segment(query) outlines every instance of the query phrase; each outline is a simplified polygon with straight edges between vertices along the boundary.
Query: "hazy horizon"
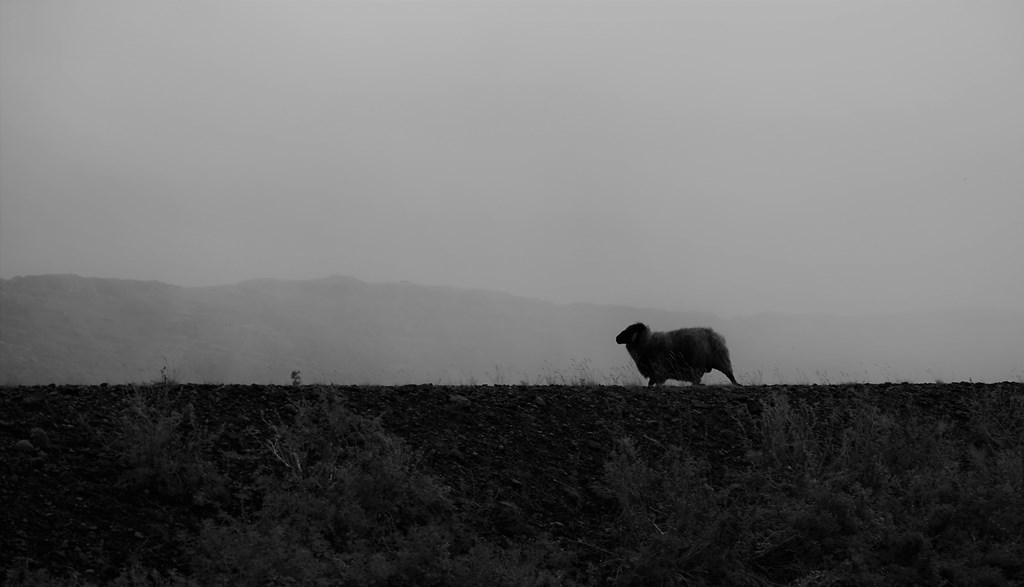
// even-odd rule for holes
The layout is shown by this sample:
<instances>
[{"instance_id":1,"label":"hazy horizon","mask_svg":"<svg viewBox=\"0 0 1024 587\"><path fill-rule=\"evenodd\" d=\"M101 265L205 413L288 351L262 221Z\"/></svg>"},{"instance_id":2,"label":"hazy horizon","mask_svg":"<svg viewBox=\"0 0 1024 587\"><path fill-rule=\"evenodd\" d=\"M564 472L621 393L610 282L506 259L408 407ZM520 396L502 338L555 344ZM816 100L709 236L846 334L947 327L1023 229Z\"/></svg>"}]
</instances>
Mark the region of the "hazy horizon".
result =
<instances>
[{"instance_id":1,"label":"hazy horizon","mask_svg":"<svg viewBox=\"0 0 1024 587\"><path fill-rule=\"evenodd\" d=\"M292 370L299 369L314 382L397 384L502 379L509 381L554 381L574 374L609 384L636 381L639 374L615 335L638 320L658 331L697 325L713 328L727 339L736 377L746 383L941 381L1021 381L1024 340L1024 313L972 311L882 315L759 314L729 318L706 313L585 304L564 306L533 299L479 291L399 283L375 284L346 279L299 281L259 280L232 286L186 288L150 282L72 277L64 275L0 281L0 384L91 383L153 379L163 366L174 370L179 381L289 383ZM728 380L718 372L708 375L709 384Z\"/></svg>"},{"instance_id":2,"label":"hazy horizon","mask_svg":"<svg viewBox=\"0 0 1024 587\"><path fill-rule=\"evenodd\" d=\"M228 284L254 278L313 279L342 274L372 283L401 282L491 290L561 303L582 302L738 315L774 312L858 315L968 308L1024 310L1024 107L1024 4L1013 2L931 3L826 2L625 3L513 2L74 3L0 2L0 277L56 273L159 281L185 286Z\"/></svg>"},{"instance_id":3,"label":"hazy horizon","mask_svg":"<svg viewBox=\"0 0 1024 587\"><path fill-rule=\"evenodd\" d=\"M948 312L979 312L1022 316L1024 311L1012 309L969 305L930 309L912 309L901 311L844 312L766 310L754 312L716 312L699 308L672 308L647 305L609 303L605 304L584 300L557 301L503 290L483 287L463 287L440 283L427 283L403 279L374 281L363 279L357 276L336 274L305 278L252 277L230 282L186 285L160 279L143 279L131 277L117 277L68 273L15 275L1 278L7 280L18 278L43 278L57 276L71 276L84 279L119 280L154 283L186 288L206 288L229 287L247 283L267 281L272 282L300 283L326 281L336 278L354 279L368 285L394 285L407 284L429 288L452 289L457 291L476 292L504 295L553 304L557 306L569 306L577 304L629 308L644 311L673 312L689 312L711 315L721 319L742 319L768 315L819 316L826 317L831 316L844 318L924 315Z\"/></svg>"}]
</instances>

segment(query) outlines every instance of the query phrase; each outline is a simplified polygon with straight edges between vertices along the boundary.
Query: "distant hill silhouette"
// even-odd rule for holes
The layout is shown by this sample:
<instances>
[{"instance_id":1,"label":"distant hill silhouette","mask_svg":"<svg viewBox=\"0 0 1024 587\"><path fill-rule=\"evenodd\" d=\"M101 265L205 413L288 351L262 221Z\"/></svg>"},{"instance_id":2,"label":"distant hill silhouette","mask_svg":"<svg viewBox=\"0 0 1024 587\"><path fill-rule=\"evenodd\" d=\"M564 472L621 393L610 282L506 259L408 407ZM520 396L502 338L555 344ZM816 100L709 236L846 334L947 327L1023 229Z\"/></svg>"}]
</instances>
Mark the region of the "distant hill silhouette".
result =
<instances>
[{"instance_id":1,"label":"distant hill silhouette","mask_svg":"<svg viewBox=\"0 0 1024 587\"><path fill-rule=\"evenodd\" d=\"M0 384L146 382L161 378L161 369L180 381L216 383L289 383L292 370L300 370L304 383L472 383L566 382L589 377L600 383L632 382L640 380L623 348L614 343L615 334L634 321L644 321L657 330L703 325L718 329L729 342L738 378L745 383L911 380L1003 380L1024 377L1024 315L1007 312L959 311L950 313L860 317L816 315L759 315L723 320L707 313L686 313L589 304L557 304L495 292L399 283L372 284L341 276L306 281L252 280L232 285L187 288L162 283L46 274L0 281ZM708 383L724 381L717 373L707 376Z\"/></svg>"}]
</instances>

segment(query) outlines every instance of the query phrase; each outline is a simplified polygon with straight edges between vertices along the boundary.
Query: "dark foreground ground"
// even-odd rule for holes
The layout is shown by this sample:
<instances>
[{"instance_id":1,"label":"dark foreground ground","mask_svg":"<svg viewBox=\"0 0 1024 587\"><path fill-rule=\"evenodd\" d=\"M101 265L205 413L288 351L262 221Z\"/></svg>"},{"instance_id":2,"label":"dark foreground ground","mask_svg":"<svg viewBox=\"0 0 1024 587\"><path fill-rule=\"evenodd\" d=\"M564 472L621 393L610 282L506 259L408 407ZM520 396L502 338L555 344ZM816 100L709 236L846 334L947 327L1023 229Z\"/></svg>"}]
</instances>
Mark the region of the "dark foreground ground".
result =
<instances>
[{"instance_id":1,"label":"dark foreground ground","mask_svg":"<svg viewBox=\"0 0 1024 587\"><path fill-rule=\"evenodd\" d=\"M0 388L0 567L9 584L250 584L586 584L850 584L995 585L1024 584L1024 384L952 384L633 388L598 386L362 387L199 385Z\"/></svg>"}]
</instances>

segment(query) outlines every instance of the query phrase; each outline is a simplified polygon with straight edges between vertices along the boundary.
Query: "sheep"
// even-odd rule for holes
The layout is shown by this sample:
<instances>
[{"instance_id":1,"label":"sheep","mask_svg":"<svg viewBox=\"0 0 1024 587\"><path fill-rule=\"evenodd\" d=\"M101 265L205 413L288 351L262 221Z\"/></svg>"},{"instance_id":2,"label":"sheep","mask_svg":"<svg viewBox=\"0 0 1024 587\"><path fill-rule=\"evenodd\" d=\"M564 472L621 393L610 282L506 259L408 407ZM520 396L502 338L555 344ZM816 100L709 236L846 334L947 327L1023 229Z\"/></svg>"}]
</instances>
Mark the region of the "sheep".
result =
<instances>
[{"instance_id":1,"label":"sheep","mask_svg":"<svg viewBox=\"0 0 1024 587\"><path fill-rule=\"evenodd\" d=\"M734 377L728 350L724 338L708 327L687 328L664 332L652 332L648 326L638 322L623 330L616 338L617 344L624 344L642 376L649 378L649 387L661 385L668 379L674 379L699 385L704 374L716 369L726 375L733 385L740 385Z\"/></svg>"}]
</instances>

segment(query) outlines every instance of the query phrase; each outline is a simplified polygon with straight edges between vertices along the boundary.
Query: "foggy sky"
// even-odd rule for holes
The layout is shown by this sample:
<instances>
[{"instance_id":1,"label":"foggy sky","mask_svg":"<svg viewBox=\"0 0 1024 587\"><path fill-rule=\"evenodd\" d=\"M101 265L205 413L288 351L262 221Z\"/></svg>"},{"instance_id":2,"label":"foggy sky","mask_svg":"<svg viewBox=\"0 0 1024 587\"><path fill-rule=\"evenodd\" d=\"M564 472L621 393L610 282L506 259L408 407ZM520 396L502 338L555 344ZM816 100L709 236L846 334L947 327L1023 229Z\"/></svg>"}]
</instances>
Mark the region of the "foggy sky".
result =
<instances>
[{"instance_id":1,"label":"foggy sky","mask_svg":"<svg viewBox=\"0 0 1024 587\"><path fill-rule=\"evenodd\" d=\"M584 301L733 314L767 311L869 313L975 306L1024 310L1024 4L979 2L397 3L259 2L147 3L0 1L0 277L46 273L156 280L187 286L221 284L257 277L300 279L342 274L370 281L399 281L491 289L560 302Z\"/></svg>"}]
</instances>

